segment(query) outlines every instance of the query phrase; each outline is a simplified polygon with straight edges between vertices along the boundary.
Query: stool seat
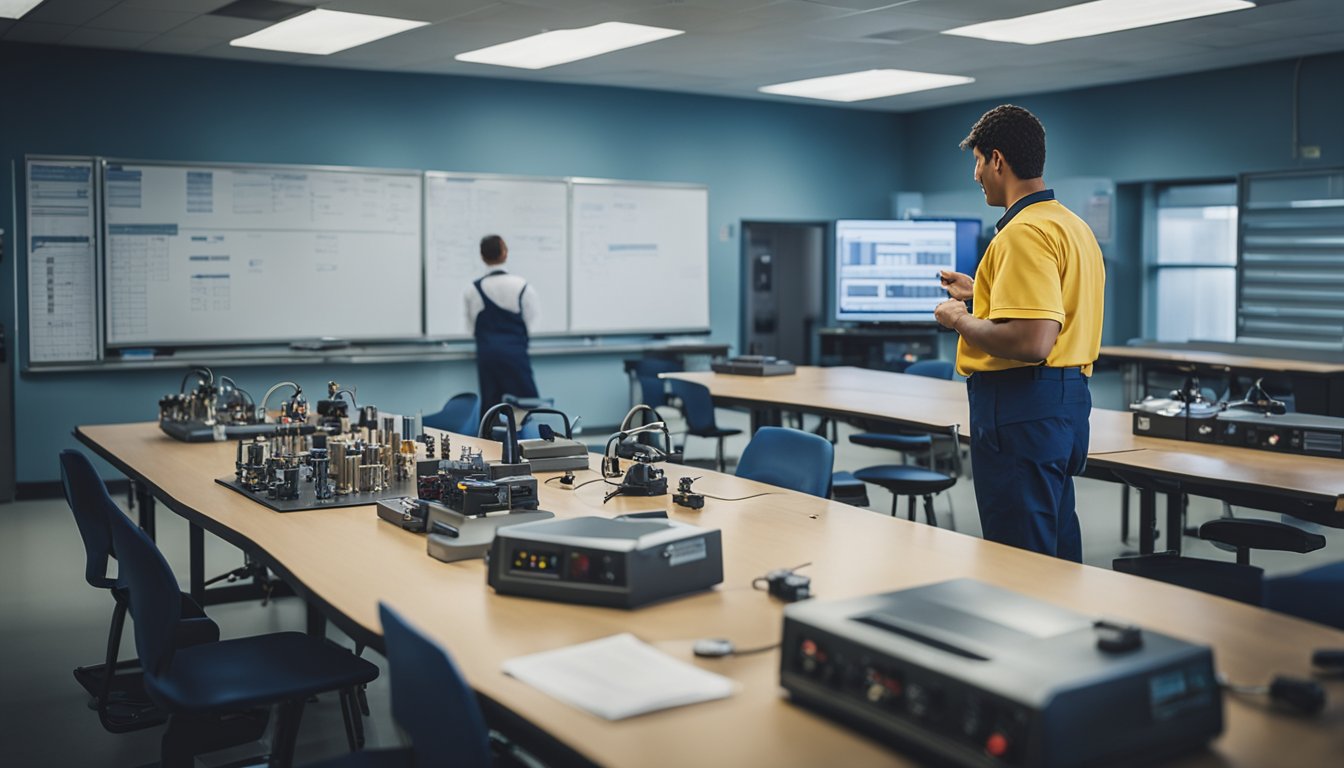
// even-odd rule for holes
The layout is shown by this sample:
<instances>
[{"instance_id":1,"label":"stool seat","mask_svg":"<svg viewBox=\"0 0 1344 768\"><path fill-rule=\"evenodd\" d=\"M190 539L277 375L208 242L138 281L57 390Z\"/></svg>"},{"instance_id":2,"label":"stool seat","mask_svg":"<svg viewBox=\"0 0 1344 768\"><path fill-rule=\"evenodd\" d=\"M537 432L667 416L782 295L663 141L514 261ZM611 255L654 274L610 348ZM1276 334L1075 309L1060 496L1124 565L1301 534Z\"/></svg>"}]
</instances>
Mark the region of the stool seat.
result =
<instances>
[{"instance_id":1,"label":"stool seat","mask_svg":"<svg viewBox=\"0 0 1344 768\"><path fill-rule=\"evenodd\" d=\"M933 495L956 485L957 478L911 465L877 465L857 470L853 475L859 480L881 486L891 492L893 497L891 515L896 516L900 496L907 496L909 504L908 519L915 520L915 497L922 497L927 522L936 528L937 522L932 503Z\"/></svg>"},{"instance_id":2,"label":"stool seat","mask_svg":"<svg viewBox=\"0 0 1344 768\"><path fill-rule=\"evenodd\" d=\"M950 488L956 484L956 478L910 465L879 465L858 469L853 475L861 481L881 486L899 495L931 495Z\"/></svg>"},{"instance_id":3,"label":"stool seat","mask_svg":"<svg viewBox=\"0 0 1344 768\"><path fill-rule=\"evenodd\" d=\"M900 452L910 452L928 450L932 444L931 435L923 434L875 433L857 433L849 437L850 442L857 445L894 450Z\"/></svg>"}]
</instances>

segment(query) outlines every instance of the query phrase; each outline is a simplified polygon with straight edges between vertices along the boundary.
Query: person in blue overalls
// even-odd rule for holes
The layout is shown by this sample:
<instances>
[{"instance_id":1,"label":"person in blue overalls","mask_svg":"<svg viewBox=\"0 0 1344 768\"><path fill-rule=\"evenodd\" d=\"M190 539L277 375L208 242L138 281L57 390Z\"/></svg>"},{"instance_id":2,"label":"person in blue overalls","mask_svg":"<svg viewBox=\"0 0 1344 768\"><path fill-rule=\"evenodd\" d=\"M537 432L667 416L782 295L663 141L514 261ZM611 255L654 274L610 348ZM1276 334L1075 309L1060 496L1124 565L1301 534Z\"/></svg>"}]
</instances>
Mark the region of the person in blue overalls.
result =
<instances>
[{"instance_id":1,"label":"person in blue overalls","mask_svg":"<svg viewBox=\"0 0 1344 768\"><path fill-rule=\"evenodd\" d=\"M476 352L482 412L499 403L506 394L521 398L536 398L538 394L528 353L529 329L536 324L540 311L536 291L521 277L510 273L504 268L509 249L501 236L491 234L480 241L480 253L488 272L467 287L464 293L467 327L472 328L476 343Z\"/></svg>"},{"instance_id":2,"label":"person in blue overalls","mask_svg":"<svg viewBox=\"0 0 1344 768\"><path fill-rule=\"evenodd\" d=\"M984 538L1077 562L1082 558L1080 525L1076 513L1073 477L1083 472L1088 449L1091 402L1088 381L1098 355L1102 328L1105 278L1101 251L1089 226L1057 201L1044 182L1045 130L1037 118L1021 106L1003 105L984 114L960 145L975 155L974 179L983 190L987 204L1007 209L973 277L945 270L940 276L951 297L935 309L936 321L959 334L957 370L967 377L974 484Z\"/></svg>"}]
</instances>

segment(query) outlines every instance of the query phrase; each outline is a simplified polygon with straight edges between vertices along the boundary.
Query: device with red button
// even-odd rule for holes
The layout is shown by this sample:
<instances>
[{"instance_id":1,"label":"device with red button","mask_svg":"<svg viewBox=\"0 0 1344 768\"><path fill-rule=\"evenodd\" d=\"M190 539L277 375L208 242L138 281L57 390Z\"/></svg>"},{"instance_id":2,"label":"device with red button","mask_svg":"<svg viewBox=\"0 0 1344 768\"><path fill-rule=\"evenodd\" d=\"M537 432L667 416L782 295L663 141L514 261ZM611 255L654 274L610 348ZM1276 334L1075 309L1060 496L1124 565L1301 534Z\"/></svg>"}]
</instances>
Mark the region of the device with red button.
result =
<instances>
[{"instance_id":1,"label":"device with red button","mask_svg":"<svg viewBox=\"0 0 1344 768\"><path fill-rule=\"evenodd\" d=\"M1222 703L1210 649L1119 622L1100 621L973 580L965 579L844 601L808 601L786 606L781 657L781 682L793 701L878 737L896 748L966 766L1063 766L1105 764L1142 764L1203 747L1223 730Z\"/></svg>"}]
</instances>

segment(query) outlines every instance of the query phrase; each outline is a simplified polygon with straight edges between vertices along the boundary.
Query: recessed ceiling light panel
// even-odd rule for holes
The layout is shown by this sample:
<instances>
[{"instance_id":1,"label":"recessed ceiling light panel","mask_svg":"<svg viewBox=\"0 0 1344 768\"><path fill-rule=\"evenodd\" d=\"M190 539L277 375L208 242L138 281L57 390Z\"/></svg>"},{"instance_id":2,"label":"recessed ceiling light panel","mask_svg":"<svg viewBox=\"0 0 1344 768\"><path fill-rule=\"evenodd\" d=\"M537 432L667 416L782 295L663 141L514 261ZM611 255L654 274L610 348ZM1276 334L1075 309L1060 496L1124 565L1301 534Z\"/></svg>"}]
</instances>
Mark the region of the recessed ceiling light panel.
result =
<instances>
[{"instance_id":1,"label":"recessed ceiling light panel","mask_svg":"<svg viewBox=\"0 0 1344 768\"><path fill-rule=\"evenodd\" d=\"M972 83L974 78L961 76L892 69L874 69L856 72L801 80L760 87L759 92L841 102L853 102L893 96L940 88Z\"/></svg>"},{"instance_id":2,"label":"recessed ceiling light panel","mask_svg":"<svg viewBox=\"0 0 1344 768\"><path fill-rule=\"evenodd\" d=\"M1253 8L1256 4L1247 0L1096 0L1050 11L970 25L943 31L943 34L1031 45L1103 34Z\"/></svg>"},{"instance_id":3,"label":"recessed ceiling light panel","mask_svg":"<svg viewBox=\"0 0 1344 768\"><path fill-rule=\"evenodd\" d=\"M346 12L317 9L285 20L243 37L230 41L231 46L320 55L326 55L358 46L414 28L426 26L428 22Z\"/></svg>"},{"instance_id":4,"label":"recessed ceiling light panel","mask_svg":"<svg viewBox=\"0 0 1344 768\"><path fill-rule=\"evenodd\" d=\"M0 18L18 19L22 17L28 12L44 1L42 0L0 0Z\"/></svg>"},{"instance_id":5,"label":"recessed ceiling light panel","mask_svg":"<svg viewBox=\"0 0 1344 768\"><path fill-rule=\"evenodd\" d=\"M459 61L534 70L555 66L684 34L681 30L618 22L606 22L587 27L552 31L456 55L455 59Z\"/></svg>"}]
</instances>

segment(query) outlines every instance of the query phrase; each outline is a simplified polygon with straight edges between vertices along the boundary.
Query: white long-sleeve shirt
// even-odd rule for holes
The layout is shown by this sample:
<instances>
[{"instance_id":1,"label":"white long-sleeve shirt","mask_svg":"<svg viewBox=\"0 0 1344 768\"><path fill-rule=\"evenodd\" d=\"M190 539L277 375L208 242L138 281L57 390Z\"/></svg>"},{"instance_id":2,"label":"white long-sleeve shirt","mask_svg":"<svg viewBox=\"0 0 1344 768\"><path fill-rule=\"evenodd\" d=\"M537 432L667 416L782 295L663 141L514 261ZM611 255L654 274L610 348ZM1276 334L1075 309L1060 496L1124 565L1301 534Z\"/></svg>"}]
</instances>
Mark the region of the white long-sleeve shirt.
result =
<instances>
[{"instance_id":1,"label":"white long-sleeve shirt","mask_svg":"<svg viewBox=\"0 0 1344 768\"><path fill-rule=\"evenodd\" d=\"M504 273L485 277L481 283L481 289L491 301L506 310L513 312L521 311L524 322L530 334L536 326L541 310L540 303L536 289L522 277L509 273L502 267L489 267L486 273L502 271ZM465 310L466 328L469 333L474 333L477 315L484 309L484 303L474 284L468 282L463 293Z\"/></svg>"}]
</instances>

